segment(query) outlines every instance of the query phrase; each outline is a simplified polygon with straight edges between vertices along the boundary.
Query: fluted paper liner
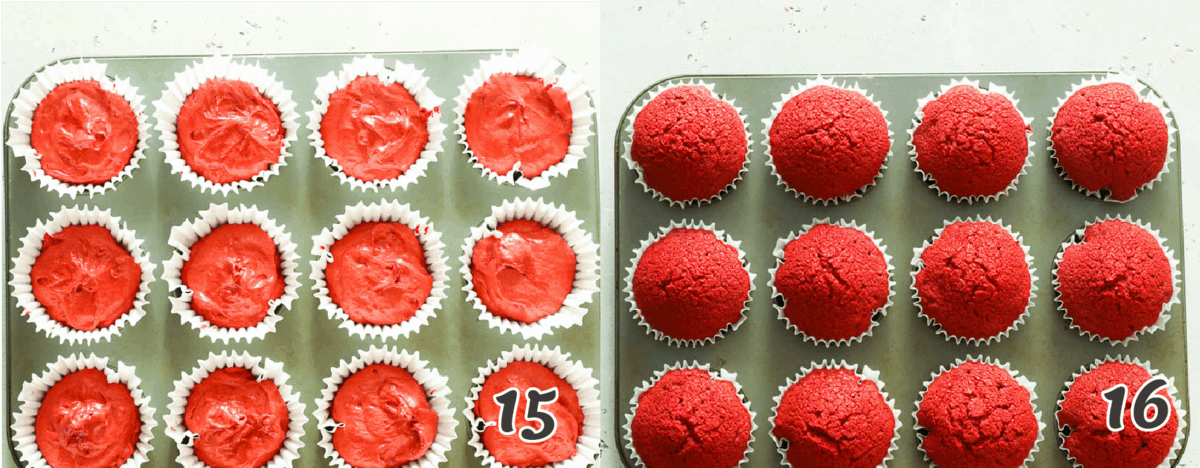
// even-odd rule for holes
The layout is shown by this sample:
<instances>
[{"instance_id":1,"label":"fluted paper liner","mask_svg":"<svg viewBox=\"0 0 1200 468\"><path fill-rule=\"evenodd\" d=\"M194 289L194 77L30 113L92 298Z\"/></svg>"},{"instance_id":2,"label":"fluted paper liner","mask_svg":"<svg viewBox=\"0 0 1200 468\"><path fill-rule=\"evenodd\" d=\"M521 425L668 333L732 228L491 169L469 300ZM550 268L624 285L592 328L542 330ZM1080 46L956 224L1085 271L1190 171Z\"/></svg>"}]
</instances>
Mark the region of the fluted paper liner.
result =
<instances>
[{"instance_id":1,"label":"fluted paper liner","mask_svg":"<svg viewBox=\"0 0 1200 468\"><path fill-rule=\"evenodd\" d=\"M297 298L298 281L296 244L291 241L291 235L286 230L286 226L278 225L266 210L259 210L256 206L231 208L226 204L217 205L211 204L207 210L200 211L199 217L172 228L168 242L176 250L171 258L163 263L163 278L168 285L172 312L179 316L181 323L199 331L200 337L209 337L214 343L219 340L226 344L232 339L235 343L244 340L248 343L256 339L263 339L267 334L275 331L277 324L282 318L279 314L281 308L291 309L292 302ZM191 247L218 227L229 224L253 224L264 230L273 240L281 260L280 267L285 288L281 297L269 301L267 315L261 322L254 326L237 329L217 326L195 312L192 306L193 291L182 282L181 274L184 263L189 260Z\"/></svg>"},{"instance_id":2,"label":"fluted paper liner","mask_svg":"<svg viewBox=\"0 0 1200 468\"><path fill-rule=\"evenodd\" d=\"M658 340L668 342L671 346L682 347L697 347L712 343L733 332L743 324L747 318L755 286L754 282L756 277L744 252L740 247L741 242L733 239L722 230L717 230L715 224L689 220L673 221L668 225L660 228L658 234L653 233L645 240L641 241L640 245L634 252L630 267L626 268L625 286L623 291L626 295L626 300L635 319L652 335ZM718 240L736 249L742 266L749 276L750 287L739 319L714 335L701 340L695 339L683 340L668 336L654 328L645 320L634 296L633 282L636 269L645 250L675 229L702 229L712 232Z\"/></svg>"},{"instance_id":3,"label":"fluted paper liner","mask_svg":"<svg viewBox=\"0 0 1200 468\"><path fill-rule=\"evenodd\" d=\"M891 257L886 251L886 247L874 233L855 221L846 221L842 219L832 223L828 217L823 219L814 219L812 223L803 226L801 230L792 232L786 237L777 240L773 253L776 260L775 266L769 270L768 286L771 288L773 305L777 312L779 317L794 334L802 337L804 341L810 341L828 348L832 345L837 346L850 345L872 335L875 328L886 315L888 310L893 304L893 298L895 294L895 275ZM888 295L886 303L881 307L873 311L872 316L880 315L879 321L873 318L870 326L864 333L851 338L832 341L809 336L792 323L784 313L787 299L776 289L774 281L778 270L784 263L784 256L787 245L801 236L805 235L815 226L824 224L858 230L871 239L884 258L888 277ZM781 298L779 302L775 302L775 298Z\"/></svg>"},{"instance_id":4,"label":"fluted paper liner","mask_svg":"<svg viewBox=\"0 0 1200 468\"><path fill-rule=\"evenodd\" d=\"M1037 294L1037 283L1038 279L1029 246L1025 244L1022 237L1000 219L993 220L990 216L986 217L978 216L965 219L956 216L954 220L945 220L942 228L936 229L933 237L925 240L922 246L914 249L914 254L912 261L911 280L910 284L914 304L918 310L918 315L926 320L928 325L936 329L936 333L944 336L947 341L953 340L958 344L966 343L976 346L991 344L993 341L998 342L1022 325L1029 316ZM1025 257L1025 262L1030 274L1030 290L1028 302L1023 313L1005 330L995 335L982 339L971 337L963 337L950 334L931 317L924 313L916 284L916 276L925 267L922 257L923 251L939 238L946 227L959 223L978 223L985 222L997 225L1007 231L1018 244L1024 253Z\"/></svg>"},{"instance_id":5,"label":"fluted paper liner","mask_svg":"<svg viewBox=\"0 0 1200 468\"><path fill-rule=\"evenodd\" d=\"M545 366L572 386L576 393L584 416L583 427L576 444L576 454L568 459L546 465L543 468L584 468L594 464L601 449L601 420L602 412L597 379L593 378L593 371L581 362L570 360L570 353L563 353L559 347L551 348L544 346L527 344L522 347L515 344L511 351L504 351L496 362L489 360L486 366L479 368L479 375L472 379L472 387L463 411L471 434L468 444L474 448L476 456L481 459L484 466L491 468L511 468L497 461L482 443L482 431L477 430L478 424L484 422L475 416L474 410L484 383L489 376L515 361L534 362Z\"/></svg>"},{"instance_id":6,"label":"fluted paper liner","mask_svg":"<svg viewBox=\"0 0 1200 468\"><path fill-rule=\"evenodd\" d=\"M384 60L368 55L364 57L355 57L351 62L342 64L341 71L333 71L317 79L316 100L312 101L312 109L305 114L310 120L306 126L310 131L308 138L315 151L316 156L333 169L333 173L342 183L363 191L376 191L384 187L394 191L398 188L403 190L425 175L430 164L436 161L445 140L444 130L446 126L441 120L442 115L440 107L445 101L433 93L427 86L428 80L423 71L410 64L396 60L392 68L385 67ZM327 154L321 131L322 119L328 109L330 96L335 92L344 88L356 79L364 76L376 76L385 85L399 83L411 94L420 108L431 111L426 124L429 137L417 160L400 176L387 180L370 181L359 179L346 173L332 156Z\"/></svg>"},{"instance_id":7,"label":"fluted paper liner","mask_svg":"<svg viewBox=\"0 0 1200 468\"><path fill-rule=\"evenodd\" d=\"M149 284L154 281L153 272L156 266L142 249L143 240L138 238L135 232L127 228L120 218L111 214L111 210L77 205L51 214L48 220L38 220L23 239L11 271L13 294L17 301L14 312L19 310L38 330L53 338L57 338L61 344L92 343L111 340L113 335L119 336L122 328L126 326L132 327L146 315L145 308L148 302ZM104 226L141 268L141 280L132 308L109 326L91 331L76 330L51 318L44 307L36 300L32 289L31 270L41 252L44 236L55 234L72 225L94 225Z\"/></svg>"},{"instance_id":8,"label":"fluted paper liner","mask_svg":"<svg viewBox=\"0 0 1200 468\"><path fill-rule=\"evenodd\" d=\"M1179 261L1176 257L1174 251L1166 246L1164 238L1147 223L1140 220L1133 220L1129 215L1121 216L1105 215L1104 219L1098 217L1078 229L1065 241L1056 254L1054 266L1052 270L1052 282L1056 306L1073 329L1092 340L1107 342L1113 346L1119 344L1127 346L1130 342L1138 340L1139 335L1153 333L1165 327L1170 318L1169 313L1173 306L1181 302L1179 296L1182 286L1182 282ZM1171 269L1172 289L1172 294L1169 300L1163 304L1161 313L1155 323L1134 333L1124 340L1114 341L1108 338L1093 334L1080 328L1068 314L1061 300L1061 286L1058 274L1058 268L1062 261L1066 248L1073 245L1082 244L1087 228L1094 224L1105 221L1123 221L1136 225L1152 235L1158 242L1168 260Z\"/></svg>"},{"instance_id":9,"label":"fluted paper liner","mask_svg":"<svg viewBox=\"0 0 1200 468\"><path fill-rule=\"evenodd\" d=\"M333 467L353 467L342 458L333 445L333 432L344 425L333 420L331 415L333 400L344 381L367 366L375 364L386 364L402 368L411 374L424 390L431 408L438 415L438 430L434 440L425 454L420 458L405 464L401 468L434 468L448 460L445 455L451 448L451 443L456 437L455 429L458 425L448 397L451 392L447 377L442 376L437 369L429 366L429 362L420 359L419 352L410 353L406 350L385 347L381 349L373 345L368 349L359 351L358 355L349 361L342 360L337 367L331 368L331 375L323 380L327 386L322 391L322 397L315 400L316 408L313 414L322 439L318 443Z\"/></svg>"},{"instance_id":10,"label":"fluted paper liner","mask_svg":"<svg viewBox=\"0 0 1200 468\"><path fill-rule=\"evenodd\" d=\"M289 147L297 139L298 121L297 104L292 99L292 92L276 79L275 75L262 67L258 63L250 64L244 59L235 60L231 57L218 55L201 59L186 67L184 71L176 74L174 79L166 84L167 88L159 100L154 101L156 123L155 127L163 144L161 149L172 173L180 175L181 179L204 192L226 195L231 191L235 193L263 185L272 175L277 175L290 156ZM221 78L246 82L256 88L265 97L271 100L279 111L285 135L282 141L279 160L251 179L223 184L216 184L199 175L184 160L181 154L176 132L176 125L180 111L186 100L200 85L212 78Z\"/></svg>"},{"instance_id":11,"label":"fluted paper liner","mask_svg":"<svg viewBox=\"0 0 1200 468\"><path fill-rule=\"evenodd\" d=\"M1058 103L1052 110L1047 138L1050 158L1054 165L1056 172L1076 190L1090 197L1095 197L1108 202L1124 203L1134 200L1140 192L1151 189L1155 183L1161 181L1163 175L1169 172L1170 165L1174 161L1176 152L1175 145L1177 131L1173 123L1173 112L1166 106L1165 102L1157 92L1149 88L1134 76L1111 73L1103 75L1095 75L1076 84L1063 96L1059 98ZM1054 122L1060 109L1071 96L1084 87L1109 83L1121 83L1130 86L1141 98L1142 102L1148 102L1154 105L1162 115L1168 131L1167 153L1161 170L1155 178L1138 188L1132 197L1126 200L1118 200L1111 198L1111 194L1100 191L1091 191L1075 183L1060 165L1057 157L1052 138Z\"/></svg>"},{"instance_id":12,"label":"fluted paper liner","mask_svg":"<svg viewBox=\"0 0 1200 468\"><path fill-rule=\"evenodd\" d=\"M347 206L344 214L336 216L337 222L330 228L324 228L320 234L313 237L312 255L317 258L310 262L312 269L310 277L314 282L314 293L319 302L319 308L326 311L331 319L336 319L340 322L339 326L364 339L368 337L390 340L416 332L436 315L446 294L447 274L449 270L444 252L445 246L441 240L442 234L435 229L429 218L421 216L420 212L412 209L406 204L387 200L366 205L361 202L354 206ZM414 316L403 322L391 325L378 325L355 322L330 296L325 274L326 266L333 261L331 247L358 224L369 222L392 222L404 224L413 230L424 251L427 270L433 278L431 292Z\"/></svg>"},{"instance_id":13,"label":"fluted paper liner","mask_svg":"<svg viewBox=\"0 0 1200 468\"><path fill-rule=\"evenodd\" d=\"M882 104L864 89L853 83L846 82L842 85L838 85L831 79L819 76L806 80L793 86L789 92L782 94L780 100L774 103L770 117L762 120L765 126L762 132L764 145L766 149L766 163L777 180L777 185L784 187L786 192L791 192L795 197L814 204L819 203L824 206L836 205L842 202L848 202L864 195L869 188L877 183L887 168L887 161L892 155L891 147L894 143L894 134L890 127L890 122L887 118L888 112L882 108ZM889 150L878 172L874 177L871 183L866 184L851 194L827 199L817 198L801 192L787 184L778 172L771 152L770 131L775 121L787 102L805 92L820 86L824 86L857 93L867 99L883 116L887 129L889 145Z\"/></svg>"},{"instance_id":14,"label":"fluted paper liner","mask_svg":"<svg viewBox=\"0 0 1200 468\"><path fill-rule=\"evenodd\" d=\"M776 443L777 451L782 457L783 465L792 468L801 468L792 466L787 457L787 450L784 446L782 439L778 438L774 432L775 424L782 398L789 388L815 370L820 369L849 369L861 380L868 380L874 382L882 398L887 404L894 416L894 434L885 457L876 468L885 468L890 460L894 459L894 454L897 449L900 436L901 421L899 419L900 412L896 407L895 402L884 389L884 382L880 379L879 372L865 365L861 366L861 371L858 364L850 364L845 361L824 360L818 364L814 361L809 366L804 368L792 377L787 379L785 385L779 387L779 394L772 399L775 403L772 415L769 419L772 440Z\"/></svg>"},{"instance_id":15,"label":"fluted paper liner","mask_svg":"<svg viewBox=\"0 0 1200 468\"><path fill-rule=\"evenodd\" d=\"M140 388L141 379L135 374L136 368L117 361L115 370L108 366L109 358L101 358L93 354L86 357L81 353L65 357L59 356L56 362L49 363L43 375L33 375L30 381L24 383L18 397L21 409L13 415L15 421L12 425L14 448L20 455L20 460L26 468L46 468L50 466L42 455L36 441L35 422L44 397L49 390L65 376L84 369L96 369L104 372L109 383L121 383L127 387L134 403L138 407L141 426L134 452L119 468L136 468L148 461L148 454L154 447L149 443L153 437L152 431L157 425L154 416L156 410L150 405L150 396L144 394Z\"/></svg>"},{"instance_id":16,"label":"fluted paper liner","mask_svg":"<svg viewBox=\"0 0 1200 468\"><path fill-rule=\"evenodd\" d=\"M175 441L179 452L176 461L185 468L208 468L206 464L199 460L195 454L192 445L197 435L186 428L184 417L188 399L194 386L217 370L230 367L241 367L247 369L261 381L268 379L273 380L287 406L289 416L287 436L279 452L265 464L263 468L289 468L299 456L298 450L303 446L304 425L308 419L304 414L305 406L301 401L299 393L294 391L287 383L289 376L283 369L283 364L270 359L253 356L246 352L239 354L223 351L218 355L210 352L208 358L200 361L190 374L182 373L181 379L174 382L174 389L169 395L168 413L164 418L166 435Z\"/></svg>"},{"instance_id":17,"label":"fluted paper liner","mask_svg":"<svg viewBox=\"0 0 1200 468\"><path fill-rule=\"evenodd\" d=\"M16 127L11 131L7 143L16 157L24 159L23 169L42 187L72 198L84 193L89 197L115 189L119 182L132 176L132 172L137 169L145 158L145 151L148 145L150 127L146 120L144 98L138 92L138 88L130 85L129 79L111 78L107 75L107 65L93 60L80 60L62 61L47 66L35 74L28 88L22 88L13 102L11 118L16 122ZM32 147L31 138L33 118L38 105L57 86L70 82L83 80L98 81L103 89L121 96L129 105L137 120L138 141L130 160L118 174L102 184L76 184L59 180L47 174L42 168L40 154Z\"/></svg>"},{"instance_id":18,"label":"fluted paper liner","mask_svg":"<svg viewBox=\"0 0 1200 468\"><path fill-rule=\"evenodd\" d=\"M700 206L711 203L721 199L736 187L739 182L743 179L749 168L752 140L751 134L748 130L747 117L741 108L736 105L734 100L717 94L714 90L714 85L701 80L690 79L686 80L672 80L660 84L647 93L646 97L636 102L626 119L624 137L621 143L622 156L629 168L637 173L636 183L640 185L657 200L668 202L670 206L677 206L682 209L691 206ZM638 115L647 104L664 91L678 86L701 86L708 89L712 97L730 104L738 114L745 132L747 147L746 157L738 176L717 194L707 199L674 200L655 190L645 182L642 168L633 160L631 152L635 122Z\"/></svg>"},{"instance_id":19,"label":"fluted paper liner","mask_svg":"<svg viewBox=\"0 0 1200 468\"><path fill-rule=\"evenodd\" d=\"M591 125L594 112L587 87L582 80L582 76L567 68L544 49L521 49L515 52L502 52L482 61L464 80L455 99L455 132L472 166L483 173L487 178L503 185L512 184L534 190L549 187L551 178L558 176L565 176L572 170L577 168L581 160L586 157L585 149L592 134ZM521 175L519 162L506 174L499 174L485 167L478 161L467 140L465 129L465 113L469 99L491 76L499 73L506 73L536 78L565 92L570 103L572 115L572 128L567 152L563 159L533 178L527 178Z\"/></svg>"},{"instance_id":20,"label":"fluted paper liner","mask_svg":"<svg viewBox=\"0 0 1200 468\"><path fill-rule=\"evenodd\" d=\"M525 339L540 339L546 335L552 334L555 328L568 328L582 324L584 317L588 311L586 307L598 290L599 270L598 245L593 242L591 234L585 231L575 213L566 209L565 205L556 205L537 199L526 198L507 201L492 208L492 213L480 226L471 228L469 237L464 241L460 272L464 279L463 290L473 308L479 312L480 319L488 322L490 328L496 328L506 333L519 334ZM500 237L499 224L515 220L531 220L553 230L561 236L574 253L576 266L573 287L559 310L533 323L528 324L494 315L489 311L475 291L471 270L474 248L479 241L486 237Z\"/></svg>"}]
</instances>

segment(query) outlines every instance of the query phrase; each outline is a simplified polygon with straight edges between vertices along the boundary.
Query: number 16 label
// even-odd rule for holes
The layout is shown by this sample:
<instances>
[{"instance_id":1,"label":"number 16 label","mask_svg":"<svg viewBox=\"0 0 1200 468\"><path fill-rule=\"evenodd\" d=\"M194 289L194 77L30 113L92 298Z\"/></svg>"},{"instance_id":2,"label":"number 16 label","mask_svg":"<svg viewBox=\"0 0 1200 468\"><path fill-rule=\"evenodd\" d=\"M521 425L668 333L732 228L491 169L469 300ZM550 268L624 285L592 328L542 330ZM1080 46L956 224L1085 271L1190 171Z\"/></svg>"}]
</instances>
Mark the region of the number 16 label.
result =
<instances>
[{"instance_id":1,"label":"number 16 label","mask_svg":"<svg viewBox=\"0 0 1200 468\"><path fill-rule=\"evenodd\" d=\"M551 388L545 391L534 388L528 388L525 394L527 403L524 418L529 423L540 423L540 429L536 430L532 427L525 427L519 431L519 439L527 443L538 443L549 439L554 433L557 427L557 422L553 414L542 410L541 405L554 403L558 397L558 388ZM518 400L521 395L519 390L514 387L493 396L493 399L501 408L498 424L500 433L504 435L511 435L518 432L516 428L516 415L518 407Z\"/></svg>"},{"instance_id":2,"label":"number 16 label","mask_svg":"<svg viewBox=\"0 0 1200 468\"><path fill-rule=\"evenodd\" d=\"M1165 426L1171 417L1171 404L1165 397L1155 393L1168 385L1167 380L1160 376L1147 381L1139 388L1132 403L1131 418L1136 428L1144 432L1153 432ZM1109 403L1106 420L1109 431L1114 432L1124 431L1123 419L1128 389L1127 385L1119 384L1110 388L1100 395ZM1148 414L1152 407L1154 411L1153 417Z\"/></svg>"}]
</instances>

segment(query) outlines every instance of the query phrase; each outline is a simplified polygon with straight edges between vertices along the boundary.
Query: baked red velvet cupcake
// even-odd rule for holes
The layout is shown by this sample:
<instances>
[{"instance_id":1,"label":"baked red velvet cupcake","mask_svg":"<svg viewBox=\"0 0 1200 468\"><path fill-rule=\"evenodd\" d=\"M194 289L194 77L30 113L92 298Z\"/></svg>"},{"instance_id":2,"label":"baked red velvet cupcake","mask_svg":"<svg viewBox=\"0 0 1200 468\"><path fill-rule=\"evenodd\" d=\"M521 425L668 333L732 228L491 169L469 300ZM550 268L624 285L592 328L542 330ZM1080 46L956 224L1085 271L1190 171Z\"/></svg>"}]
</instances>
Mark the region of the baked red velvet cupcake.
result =
<instances>
[{"instance_id":1,"label":"baked red velvet cupcake","mask_svg":"<svg viewBox=\"0 0 1200 468\"><path fill-rule=\"evenodd\" d=\"M1058 409L1055 414L1063 449L1075 466L1086 468L1149 468L1168 466L1180 448L1186 424L1172 379L1168 379L1169 384L1154 394L1167 400L1171 406L1171 416L1161 428L1148 432L1138 429L1133 422L1131 408L1139 390L1148 380L1162 376L1147 363L1125 357L1117 356L1095 361L1091 366L1082 367L1067 385L1058 403ZM1102 395L1117 385L1125 385L1127 389L1123 417L1123 430L1115 432L1108 429L1107 421L1110 404Z\"/></svg>"},{"instance_id":2,"label":"baked red velvet cupcake","mask_svg":"<svg viewBox=\"0 0 1200 468\"><path fill-rule=\"evenodd\" d=\"M1160 97L1132 77L1110 76L1097 79L1087 79L1073 88L1055 111L1050 130L1051 155L1061 176L1082 192L1108 201L1123 202L1131 200L1142 190L1149 189L1169 168L1174 130L1171 125L1165 104Z\"/></svg>"},{"instance_id":3,"label":"baked red velvet cupcake","mask_svg":"<svg viewBox=\"0 0 1200 468\"><path fill-rule=\"evenodd\" d=\"M776 104L771 118L765 119L764 135L768 144L768 164L779 179L779 183L799 197L826 205L850 200L861 195L881 176L892 144L885 111L858 86L844 87L834 85L832 80L817 78L794 88Z\"/></svg>"},{"instance_id":4,"label":"baked red velvet cupcake","mask_svg":"<svg viewBox=\"0 0 1200 468\"><path fill-rule=\"evenodd\" d=\"M980 467L1015 468L1024 466L1032 460L1038 444L1042 439L1041 430L1044 425L1034 403L1033 383L1009 369L1007 364L996 363L989 359L967 357L967 361L959 360L949 369L941 368L920 394L914 416L920 449L931 464L943 468L973 468Z\"/></svg>"},{"instance_id":5,"label":"baked red velvet cupcake","mask_svg":"<svg viewBox=\"0 0 1200 468\"><path fill-rule=\"evenodd\" d=\"M960 343L964 341L976 345L998 341L1024 322L1035 294L1032 258L1019 236L1001 222L978 218L965 221L957 218L936 231L935 237L921 248L914 249L913 292L920 315L941 334Z\"/></svg>"},{"instance_id":6,"label":"baked red velvet cupcake","mask_svg":"<svg viewBox=\"0 0 1200 468\"><path fill-rule=\"evenodd\" d=\"M635 253L627 278L627 300L636 319L655 337L677 346L697 346L713 342L736 329L746 319L754 277L740 247L740 242L732 240L722 231L715 230L715 226L686 221L673 223L661 229L661 234L650 236Z\"/></svg>"},{"instance_id":7,"label":"baked red velvet cupcake","mask_svg":"<svg viewBox=\"0 0 1200 468\"><path fill-rule=\"evenodd\" d=\"M657 198L681 207L712 202L734 187L747 167L749 138L744 118L732 102L718 96L709 84L669 83L658 87L641 107L635 109L627 131L631 139L626 149L627 162L638 174L638 182Z\"/></svg>"},{"instance_id":8,"label":"baked red velvet cupcake","mask_svg":"<svg viewBox=\"0 0 1200 468\"><path fill-rule=\"evenodd\" d=\"M780 318L798 335L826 346L848 344L870 334L890 306L893 281L890 259L878 241L857 224L840 221L832 224L826 218L804 227L801 231L778 241L775 249L776 267L771 271L773 296Z\"/></svg>"},{"instance_id":9,"label":"baked red velvet cupcake","mask_svg":"<svg viewBox=\"0 0 1200 468\"><path fill-rule=\"evenodd\" d=\"M734 468L745 462L754 438L752 434L756 427L753 421L754 415L736 380L736 375L722 370L712 373L707 365L691 365L677 364L656 372L654 378L635 390L625 428L627 445L637 465L648 468Z\"/></svg>"},{"instance_id":10,"label":"baked red velvet cupcake","mask_svg":"<svg viewBox=\"0 0 1200 468\"><path fill-rule=\"evenodd\" d=\"M772 436L788 467L811 467L873 468L885 466L896 448L899 437L899 411L894 408L894 403L882 389L879 373L865 366L859 371L857 366L843 363L823 362L803 370L781 387L772 418Z\"/></svg>"},{"instance_id":11,"label":"baked red velvet cupcake","mask_svg":"<svg viewBox=\"0 0 1200 468\"><path fill-rule=\"evenodd\" d=\"M1017 100L1002 86L991 84L982 89L977 81L955 80L919 102L910 142L916 169L927 183L951 200L964 200L969 202L994 200L1012 190L1030 162L1032 144L1030 126L1032 118L1025 118L1016 107Z\"/></svg>"},{"instance_id":12,"label":"baked red velvet cupcake","mask_svg":"<svg viewBox=\"0 0 1200 468\"><path fill-rule=\"evenodd\" d=\"M1179 283L1177 265L1172 253L1164 247L1158 234L1148 226L1125 217L1100 219L1090 222L1068 239L1056 260L1054 282L1058 305L1072 326L1091 339L1126 344L1142 333L1152 333L1165 326L1170 308L1178 301Z\"/></svg>"}]
</instances>

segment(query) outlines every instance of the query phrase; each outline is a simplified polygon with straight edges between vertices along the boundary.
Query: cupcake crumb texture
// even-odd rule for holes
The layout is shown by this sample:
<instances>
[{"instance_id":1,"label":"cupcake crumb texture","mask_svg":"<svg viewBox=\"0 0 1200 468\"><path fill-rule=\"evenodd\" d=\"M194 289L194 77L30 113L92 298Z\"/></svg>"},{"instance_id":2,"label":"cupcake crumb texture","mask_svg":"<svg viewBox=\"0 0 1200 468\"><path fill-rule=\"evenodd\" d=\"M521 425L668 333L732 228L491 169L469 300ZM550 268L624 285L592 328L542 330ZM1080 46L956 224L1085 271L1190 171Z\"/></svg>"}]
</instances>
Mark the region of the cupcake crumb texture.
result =
<instances>
[{"instance_id":1,"label":"cupcake crumb texture","mask_svg":"<svg viewBox=\"0 0 1200 468\"><path fill-rule=\"evenodd\" d=\"M943 468L970 468L986 466L1004 468L1014 468L1022 466L1034 447L1040 429L1032 407L1030 392L1001 367L995 365L970 361L962 364L937 376L928 386L919 405L916 422L928 431L921 442L921 448L934 463Z\"/></svg>"},{"instance_id":2,"label":"cupcake crumb texture","mask_svg":"<svg viewBox=\"0 0 1200 468\"><path fill-rule=\"evenodd\" d=\"M1179 428L1178 416L1172 407L1172 418L1159 430L1152 432L1143 432L1133 424L1131 408L1138 389L1152 377L1146 369L1136 364L1120 362L1105 362L1075 379L1065 393L1057 415L1060 432L1064 434L1063 445L1076 463L1087 468L1152 468L1158 466L1170 453ZM1124 409L1124 430L1117 432L1109 431L1106 423L1109 403L1101 394L1118 384L1125 384L1128 388ZM1163 388L1157 394L1170 400L1167 389Z\"/></svg>"},{"instance_id":3,"label":"cupcake crumb texture","mask_svg":"<svg viewBox=\"0 0 1200 468\"><path fill-rule=\"evenodd\" d=\"M888 455L896 427L895 415L874 382L858 377L854 371L846 368L814 369L785 391L777 409L772 434L782 441L787 441L787 460L794 467L877 468Z\"/></svg>"},{"instance_id":4,"label":"cupcake crumb texture","mask_svg":"<svg viewBox=\"0 0 1200 468\"><path fill-rule=\"evenodd\" d=\"M652 386L640 394L631 426L631 439L638 456L648 468L693 468L697 467L730 468L737 466L744 457L751 434L751 417L732 382L713 378L708 371L701 369L679 369L666 372Z\"/></svg>"}]
</instances>

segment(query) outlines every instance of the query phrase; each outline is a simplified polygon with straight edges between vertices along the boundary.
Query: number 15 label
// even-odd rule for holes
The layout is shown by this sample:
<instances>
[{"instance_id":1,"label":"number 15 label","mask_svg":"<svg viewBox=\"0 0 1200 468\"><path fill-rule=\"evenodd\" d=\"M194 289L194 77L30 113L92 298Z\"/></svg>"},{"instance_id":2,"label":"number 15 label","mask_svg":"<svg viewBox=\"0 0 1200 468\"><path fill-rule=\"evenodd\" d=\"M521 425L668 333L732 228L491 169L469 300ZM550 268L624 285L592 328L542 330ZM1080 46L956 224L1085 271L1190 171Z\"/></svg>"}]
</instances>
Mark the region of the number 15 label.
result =
<instances>
[{"instance_id":1,"label":"number 15 label","mask_svg":"<svg viewBox=\"0 0 1200 468\"><path fill-rule=\"evenodd\" d=\"M541 405L554 403L558 397L558 388L552 388L545 390L530 388L524 393L527 403L524 418L529 423L540 423L540 429L536 430L531 426L521 429L518 434L521 441L528 443L538 443L549 439L554 433L557 427L557 422L553 414L542 410ZM504 435L511 435L518 432L516 428L516 415L521 394L517 388L513 387L493 396L495 403L501 407L501 411L498 423L500 433Z\"/></svg>"}]
</instances>

